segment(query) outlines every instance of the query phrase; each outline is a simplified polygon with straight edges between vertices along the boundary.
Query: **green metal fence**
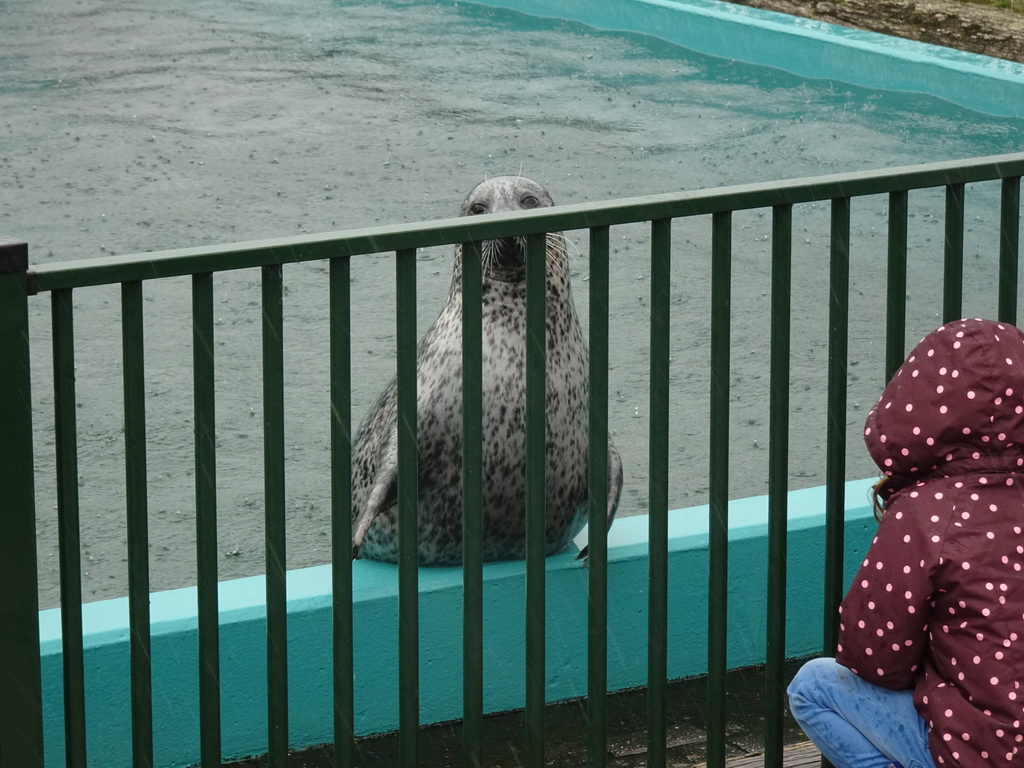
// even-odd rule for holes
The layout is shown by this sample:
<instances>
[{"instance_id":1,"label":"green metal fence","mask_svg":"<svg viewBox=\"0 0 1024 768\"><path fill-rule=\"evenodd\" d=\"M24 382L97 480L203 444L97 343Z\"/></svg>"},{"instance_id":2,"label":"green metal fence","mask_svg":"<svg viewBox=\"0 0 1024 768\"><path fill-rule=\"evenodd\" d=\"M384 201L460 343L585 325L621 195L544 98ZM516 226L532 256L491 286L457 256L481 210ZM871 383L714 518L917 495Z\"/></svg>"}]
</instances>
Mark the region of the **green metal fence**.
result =
<instances>
[{"instance_id":1,"label":"green metal fence","mask_svg":"<svg viewBox=\"0 0 1024 768\"><path fill-rule=\"evenodd\" d=\"M285 595L283 264L314 260L330 261L335 754L338 766L354 765L351 473L350 259L367 253L395 252L398 282L401 759L402 766L417 765L419 692L416 541L416 249L463 242L464 258L464 765L481 765L483 733L482 577L481 577L481 343L479 241L516 234L528 238L526 765L544 765L544 249L546 232L585 230L589 233L590 489L607 486L610 228L635 222L650 222L649 671L647 713L649 766L665 766L667 670L669 341L673 219L711 216L710 474L708 765L724 765L733 213L771 209L769 581L767 596L766 766L782 765L793 206L825 201L830 207L825 652L834 646L842 590L843 483L845 476L850 298L851 209L854 197L887 195L888 240L885 317L876 332L886 340L886 374L904 359L909 192L927 188L945 189L943 320L960 317L964 282L965 186L978 181L999 184L998 319L1016 323L1023 154L223 246L28 267L28 248L23 242L0 240L0 766L4 768L43 766L28 303L38 294L50 293L54 382L66 738L68 766L86 766L72 292L94 285L120 284L125 422L133 760L136 766L152 765L144 296L147 281L191 275L202 766L220 765L220 697L218 627L213 292L217 272L256 268L261 270L269 765L284 767L288 748L287 622ZM591 766L606 765L607 538L603 490L590 493L587 749Z\"/></svg>"}]
</instances>

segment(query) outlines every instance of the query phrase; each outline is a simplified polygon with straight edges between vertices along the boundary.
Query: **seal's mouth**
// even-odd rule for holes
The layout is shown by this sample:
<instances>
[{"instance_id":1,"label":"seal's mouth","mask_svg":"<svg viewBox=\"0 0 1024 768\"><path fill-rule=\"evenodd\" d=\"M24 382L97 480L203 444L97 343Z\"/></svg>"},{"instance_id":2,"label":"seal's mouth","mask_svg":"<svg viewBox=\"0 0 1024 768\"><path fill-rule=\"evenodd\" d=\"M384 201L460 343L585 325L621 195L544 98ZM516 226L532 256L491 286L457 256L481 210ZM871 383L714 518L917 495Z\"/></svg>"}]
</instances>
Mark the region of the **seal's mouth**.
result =
<instances>
[{"instance_id":1,"label":"seal's mouth","mask_svg":"<svg viewBox=\"0 0 1024 768\"><path fill-rule=\"evenodd\" d=\"M485 277L506 282L519 282L525 280L527 260L527 238L523 236L485 240L481 245L481 267ZM545 247L546 269L549 277L555 273L568 277L568 260L567 241L562 233L547 233Z\"/></svg>"},{"instance_id":2,"label":"seal's mouth","mask_svg":"<svg viewBox=\"0 0 1024 768\"><path fill-rule=\"evenodd\" d=\"M521 236L508 238L488 240L483 242L482 251L482 265L484 273L494 276L511 273L520 274L525 270L526 262L526 238Z\"/></svg>"}]
</instances>

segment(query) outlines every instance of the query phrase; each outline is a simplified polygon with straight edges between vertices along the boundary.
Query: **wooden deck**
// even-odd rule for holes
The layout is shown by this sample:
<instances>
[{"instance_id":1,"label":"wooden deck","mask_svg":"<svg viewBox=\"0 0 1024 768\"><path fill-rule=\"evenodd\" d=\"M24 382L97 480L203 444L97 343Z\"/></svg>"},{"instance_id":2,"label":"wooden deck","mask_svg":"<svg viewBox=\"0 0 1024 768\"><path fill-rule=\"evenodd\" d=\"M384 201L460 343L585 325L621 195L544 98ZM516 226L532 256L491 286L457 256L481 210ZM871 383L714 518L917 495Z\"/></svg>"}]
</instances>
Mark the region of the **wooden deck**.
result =
<instances>
[{"instance_id":1,"label":"wooden deck","mask_svg":"<svg viewBox=\"0 0 1024 768\"><path fill-rule=\"evenodd\" d=\"M821 754L810 741L792 745L783 751L783 768L818 768L821 764ZM728 760L726 764L728 768L764 768L764 754L753 754ZM697 768L706 768L706 764L703 764Z\"/></svg>"}]
</instances>

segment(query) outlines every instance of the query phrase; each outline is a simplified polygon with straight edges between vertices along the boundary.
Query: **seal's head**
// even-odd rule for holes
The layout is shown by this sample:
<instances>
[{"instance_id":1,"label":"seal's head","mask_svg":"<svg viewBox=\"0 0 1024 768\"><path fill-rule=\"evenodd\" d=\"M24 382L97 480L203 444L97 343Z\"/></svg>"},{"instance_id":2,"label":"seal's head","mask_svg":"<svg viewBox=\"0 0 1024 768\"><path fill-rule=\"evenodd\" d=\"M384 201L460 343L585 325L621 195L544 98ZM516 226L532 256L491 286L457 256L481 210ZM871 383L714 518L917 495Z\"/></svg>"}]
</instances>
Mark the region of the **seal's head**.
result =
<instances>
[{"instance_id":1,"label":"seal's head","mask_svg":"<svg viewBox=\"0 0 1024 768\"><path fill-rule=\"evenodd\" d=\"M460 215L466 216L534 209L553 206L554 202L546 189L539 184L524 176L499 176L483 181L474 188L462 203ZM526 237L512 237L503 239L483 241L483 264L485 271L495 276L501 273L521 274L525 268Z\"/></svg>"}]
</instances>

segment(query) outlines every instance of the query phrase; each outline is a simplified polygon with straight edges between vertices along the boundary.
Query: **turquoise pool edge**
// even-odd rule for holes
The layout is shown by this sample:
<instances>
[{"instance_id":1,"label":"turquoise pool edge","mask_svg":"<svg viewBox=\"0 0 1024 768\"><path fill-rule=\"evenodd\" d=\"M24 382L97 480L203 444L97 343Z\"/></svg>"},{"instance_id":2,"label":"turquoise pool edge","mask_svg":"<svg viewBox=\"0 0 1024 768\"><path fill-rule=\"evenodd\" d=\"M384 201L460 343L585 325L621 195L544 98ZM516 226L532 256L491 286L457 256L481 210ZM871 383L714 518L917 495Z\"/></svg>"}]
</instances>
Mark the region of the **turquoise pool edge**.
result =
<instances>
[{"instance_id":1,"label":"turquoise pool edge","mask_svg":"<svg viewBox=\"0 0 1024 768\"><path fill-rule=\"evenodd\" d=\"M730 3L719 0L615 0L607 2L588 0L472 0L474 4L515 10L533 16L577 21L600 30L637 32L659 38L700 53L771 67L804 77L835 81L866 88L927 94L982 113L1006 117L1024 117L1024 65L1018 63Z\"/></svg>"},{"instance_id":2,"label":"turquoise pool edge","mask_svg":"<svg viewBox=\"0 0 1024 768\"><path fill-rule=\"evenodd\" d=\"M196 589L186 588L151 595L155 766L190 766L199 760ZM230 759L266 752L266 650L263 576L220 583L221 659L224 757ZM332 741L330 566L294 570L288 573L290 744L295 749ZM356 727L360 736L397 728L397 572L394 566L358 560L354 565ZM127 599L88 603L84 610L89 761L112 768L131 765ZM647 517L617 520L609 535L609 689L618 690L643 685L646 679ZM669 670L673 679L702 674L707 666L707 506L673 511L670 516ZM461 717L461 570L448 568L420 570L421 720L425 725ZM767 497L758 497L730 503L729 667L758 664L764 660L767 557ZM824 487L791 492L789 499L787 656L796 658L821 652L823 615ZM522 707L525 675L524 567L520 561L485 565L485 706L489 713ZM547 697L550 702L579 697L586 693L587 571L574 550L547 560ZM63 738L60 610L52 609L40 613L45 711L46 765L64 765ZM866 497L870 481L855 481L846 485L846 573L850 579L876 528Z\"/></svg>"}]
</instances>

